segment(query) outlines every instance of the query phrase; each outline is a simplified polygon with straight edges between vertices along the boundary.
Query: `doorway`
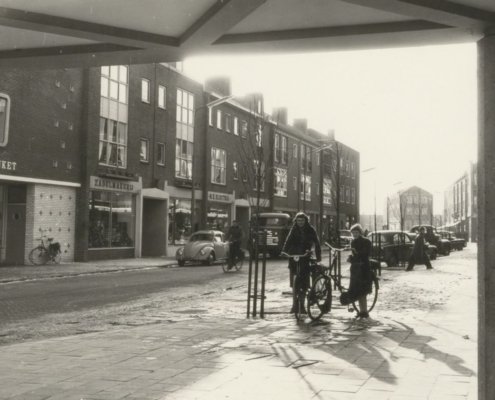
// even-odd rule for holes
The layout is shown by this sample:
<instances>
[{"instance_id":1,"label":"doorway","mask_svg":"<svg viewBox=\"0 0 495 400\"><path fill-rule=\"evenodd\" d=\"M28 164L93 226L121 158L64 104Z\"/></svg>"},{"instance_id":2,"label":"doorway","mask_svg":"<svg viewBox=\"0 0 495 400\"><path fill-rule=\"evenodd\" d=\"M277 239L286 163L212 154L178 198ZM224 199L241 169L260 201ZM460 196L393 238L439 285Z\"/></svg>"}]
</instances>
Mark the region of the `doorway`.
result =
<instances>
[{"instance_id":1,"label":"doorway","mask_svg":"<svg viewBox=\"0 0 495 400\"><path fill-rule=\"evenodd\" d=\"M26 186L22 185L9 185L7 189L7 197L6 218L3 219L6 223L6 236L5 240L6 250L6 254L5 263L11 265L17 265L24 264L25 244L26 222Z\"/></svg>"},{"instance_id":2,"label":"doorway","mask_svg":"<svg viewBox=\"0 0 495 400\"><path fill-rule=\"evenodd\" d=\"M143 205L142 232L142 257L153 257L166 255L166 225L168 209L166 200L143 198Z\"/></svg>"}]
</instances>

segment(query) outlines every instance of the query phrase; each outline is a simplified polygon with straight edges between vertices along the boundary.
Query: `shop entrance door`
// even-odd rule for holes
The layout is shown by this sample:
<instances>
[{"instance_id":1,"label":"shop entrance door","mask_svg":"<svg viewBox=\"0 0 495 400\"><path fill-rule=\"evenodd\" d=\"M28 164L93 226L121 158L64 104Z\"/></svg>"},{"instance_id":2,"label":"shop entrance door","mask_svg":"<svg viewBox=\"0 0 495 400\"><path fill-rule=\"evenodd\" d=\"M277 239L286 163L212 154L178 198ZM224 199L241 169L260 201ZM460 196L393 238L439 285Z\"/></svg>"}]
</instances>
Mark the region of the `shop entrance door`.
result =
<instances>
[{"instance_id":1,"label":"shop entrance door","mask_svg":"<svg viewBox=\"0 0 495 400\"><path fill-rule=\"evenodd\" d=\"M244 233L244 237L242 245L242 247L246 248L247 246L247 241L249 230L249 209L248 207L244 207L236 206L236 219L239 223Z\"/></svg>"},{"instance_id":2,"label":"shop entrance door","mask_svg":"<svg viewBox=\"0 0 495 400\"><path fill-rule=\"evenodd\" d=\"M145 257L161 256L165 255L166 249L166 237L165 233L167 228L166 223L168 210L167 205L167 201L162 200L143 198L143 205L142 232L142 256Z\"/></svg>"},{"instance_id":3,"label":"shop entrance door","mask_svg":"<svg viewBox=\"0 0 495 400\"><path fill-rule=\"evenodd\" d=\"M26 212L26 208L25 204L8 204L7 209L7 224L6 247L6 258L5 263L15 265L24 263L25 239Z\"/></svg>"}]
</instances>

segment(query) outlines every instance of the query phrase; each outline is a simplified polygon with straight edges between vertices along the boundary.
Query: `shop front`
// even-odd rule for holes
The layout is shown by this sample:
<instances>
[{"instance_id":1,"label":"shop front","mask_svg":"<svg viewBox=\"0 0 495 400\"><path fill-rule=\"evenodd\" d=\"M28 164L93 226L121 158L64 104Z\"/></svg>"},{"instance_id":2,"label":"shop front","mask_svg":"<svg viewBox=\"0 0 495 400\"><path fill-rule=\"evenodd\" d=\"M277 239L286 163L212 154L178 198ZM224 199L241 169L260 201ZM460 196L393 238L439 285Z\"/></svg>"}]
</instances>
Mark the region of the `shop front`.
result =
<instances>
[{"instance_id":1,"label":"shop front","mask_svg":"<svg viewBox=\"0 0 495 400\"><path fill-rule=\"evenodd\" d=\"M207 229L214 229L226 232L231 224L232 220L232 211L234 200L234 195L227 193L215 192L209 191L207 195L207 219L206 217L207 225Z\"/></svg>"},{"instance_id":2,"label":"shop front","mask_svg":"<svg viewBox=\"0 0 495 400\"><path fill-rule=\"evenodd\" d=\"M89 204L88 259L130 258L135 256L135 239L137 235L136 228L136 214L137 195L141 189L141 181L123 181L114 179L91 176L90 183Z\"/></svg>"}]
</instances>

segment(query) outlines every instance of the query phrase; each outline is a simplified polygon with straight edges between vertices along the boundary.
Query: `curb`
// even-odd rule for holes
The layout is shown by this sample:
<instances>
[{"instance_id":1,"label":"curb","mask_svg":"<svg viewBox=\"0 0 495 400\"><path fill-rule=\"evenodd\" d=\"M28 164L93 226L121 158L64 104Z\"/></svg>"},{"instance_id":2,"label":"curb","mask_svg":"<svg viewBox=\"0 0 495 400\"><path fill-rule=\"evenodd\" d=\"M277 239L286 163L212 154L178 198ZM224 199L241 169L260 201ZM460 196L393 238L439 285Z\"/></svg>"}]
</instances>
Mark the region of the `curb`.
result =
<instances>
[{"instance_id":1,"label":"curb","mask_svg":"<svg viewBox=\"0 0 495 400\"><path fill-rule=\"evenodd\" d=\"M0 279L0 284L6 284L20 282L24 282L45 280L66 278L100 274L132 271L143 270L155 269L170 268L175 268L179 265L175 262L170 262L162 265L146 266L141 267L119 268L107 269L103 270L87 271L72 273L65 273L61 272L57 274L53 274L48 276L42 276L42 275L31 277L17 277L2 279Z\"/></svg>"}]
</instances>

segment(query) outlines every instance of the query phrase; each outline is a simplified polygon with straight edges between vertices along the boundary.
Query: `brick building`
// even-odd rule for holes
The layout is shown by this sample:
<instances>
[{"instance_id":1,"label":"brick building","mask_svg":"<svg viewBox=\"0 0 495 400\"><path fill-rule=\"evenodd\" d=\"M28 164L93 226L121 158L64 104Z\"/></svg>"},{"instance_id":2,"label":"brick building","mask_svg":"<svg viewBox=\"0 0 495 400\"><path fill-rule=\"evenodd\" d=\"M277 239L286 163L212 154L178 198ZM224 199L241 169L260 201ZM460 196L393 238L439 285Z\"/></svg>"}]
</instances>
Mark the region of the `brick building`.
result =
<instances>
[{"instance_id":1,"label":"brick building","mask_svg":"<svg viewBox=\"0 0 495 400\"><path fill-rule=\"evenodd\" d=\"M328 232L337 214L337 204L341 216L339 224L342 229L359 219L359 153L327 136L307 128L305 120L296 120L292 126L287 123L287 111L279 110L271 117L265 114L263 96L258 93L239 98L232 97L229 82L224 79L213 79L204 88L167 63L53 71L3 71L0 87L0 116L9 122L9 131L4 133L0 162L0 205L2 212L0 235L1 262L23 263L43 231L62 243L64 261L162 255L167 253L168 242L182 242L198 227L225 229L237 218L247 231L250 215L259 207L260 211L308 212L313 224L322 232Z\"/></svg>"},{"instance_id":2,"label":"brick building","mask_svg":"<svg viewBox=\"0 0 495 400\"><path fill-rule=\"evenodd\" d=\"M413 186L393 194L387 198L386 212L387 216L387 223L390 229L402 229L408 231L414 226L419 225L433 225L433 195L425 190L417 186Z\"/></svg>"}]
</instances>

